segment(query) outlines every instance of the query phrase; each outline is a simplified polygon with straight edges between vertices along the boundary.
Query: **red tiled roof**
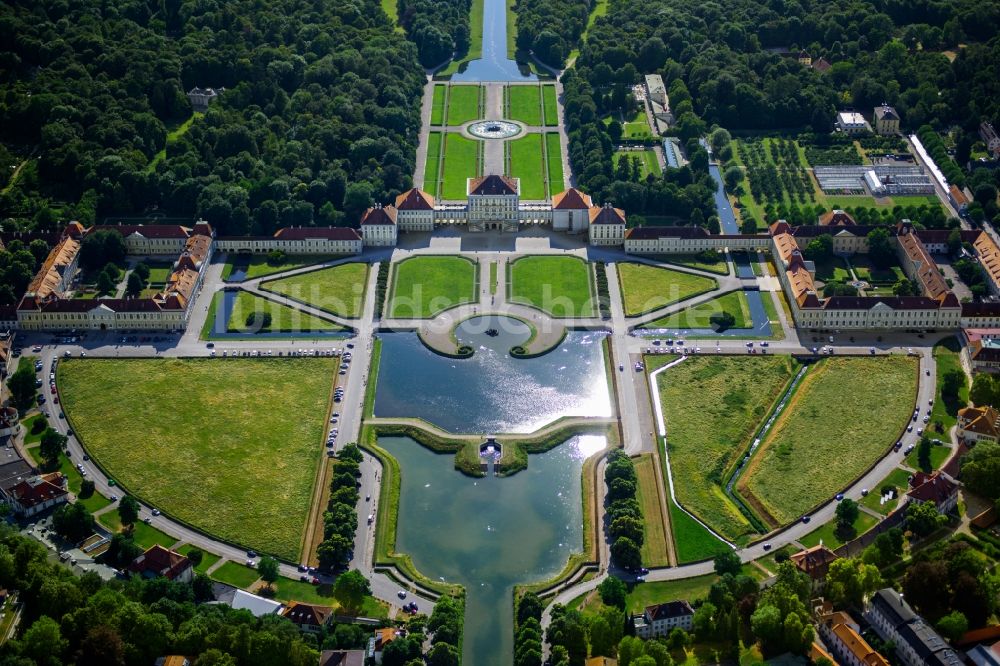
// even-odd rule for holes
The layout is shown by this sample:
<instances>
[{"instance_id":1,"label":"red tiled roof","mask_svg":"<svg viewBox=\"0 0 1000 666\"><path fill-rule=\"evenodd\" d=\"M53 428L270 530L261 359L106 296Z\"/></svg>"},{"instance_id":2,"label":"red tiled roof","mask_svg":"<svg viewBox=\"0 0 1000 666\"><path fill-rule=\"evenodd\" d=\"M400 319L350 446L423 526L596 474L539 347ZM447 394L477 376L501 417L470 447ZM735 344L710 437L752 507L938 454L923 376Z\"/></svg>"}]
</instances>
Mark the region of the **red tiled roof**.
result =
<instances>
[{"instance_id":1,"label":"red tiled roof","mask_svg":"<svg viewBox=\"0 0 1000 666\"><path fill-rule=\"evenodd\" d=\"M376 207L367 209L363 215L361 221L361 225L369 225L392 226L396 224L396 209L392 206L383 207L377 205Z\"/></svg>"},{"instance_id":2,"label":"red tiled roof","mask_svg":"<svg viewBox=\"0 0 1000 666\"><path fill-rule=\"evenodd\" d=\"M152 577L163 576L169 580L173 580L180 576L184 571L193 566L189 558L175 551L165 548L157 543L138 557L129 565L128 570L133 573Z\"/></svg>"},{"instance_id":3,"label":"red tiled roof","mask_svg":"<svg viewBox=\"0 0 1000 666\"><path fill-rule=\"evenodd\" d=\"M297 625L314 626L319 626L324 625L326 621L332 613L332 608L324 606L320 606L297 602L292 601L282 612L282 615Z\"/></svg>"},{"instance_id":4,"label":"red tiled roof","mask_svg":"<svg viewBox=\"0 0 1000 666\"><path fill-rule=\"evenodd\" d=\"M590 196L581 192L575 188L571 188L563 192L556 194L553 198L553 202L552 206L554 210L569 210L590 209L593 205L592 200Z\"/></svg>"},{"instance_id":5,"label":"red tiled roof","mask_svg":"<svg viewBox=\"0 0 1000 666\"><path fill-rule=\"evenodd\" d=\"M855 226L856 222L853 217L844 210L834 209L819 216L818 221L819 225L824 226Z\"/></svg>"},{"instance_id":6,"label":"red tiled roof","mask_svg":"<svg viewBox=\"0 0 1000 666\"><path fill-rule=\"evenodd\" d=\"M472 179L469 184L469 195L512 195L518 193L517 181L509 177L494 174Z\"/></svg>"},{"instance_id":7,"label":"red tiled roof","mask_svg":"<svg viewBox=\"0 0 1000 666\"><path fill-rule=\"evenodd\" d=\"M833 296L826 300L825 308L836 310L869 310L881 303L895 310L936 309L940 306L939 302L933 299L925 297L867 297Z\"/></svg>"},{"instance_id":8,"label":"red tiled roof","mask_svg":"<svg viewBox=\"0 0 1000 666\"><path fill-rule=\"evenodd\" d=\"M686 600L678 600L645 607L645 613L651 621L662 619L682 617L694 614L694 610Z\"/></svg>"},{"instance_id":9,"label":"red tiled roof","mask_svg":"<svg viewBox=\"0 0 1000 666\"><path fill-rule=\"evenodd\" d=\"M928 475L922 472L917 472L910 480L911 490L906 494L912 499L919 501L931 501L939 505L954 495L958 491L958 486L938 471Z\"/></svg>"},{"instance_id":10,"label":"red tiled roof","mask_svg":"<svg viewBox=\"0 0 1000 666\"><path fill-rule=\"evenodd\" d=\"M798 569L808 574L815 579L820 579L825 578L830 565L834 560L839 559L837 555L823 544L822 544L800 551L790 556L790 559Z\"/></svg>"},{"instance_id":11,"label":"red tiled roof","mask_svg":"<svg viewBox=\"0 0 1000 666\"><path fill-rule=\"evenodd\" d=\"M397 210L433 210L434 206L434 199L431 195L416 188L412 188L398 196L395 201L395 206Z\"/></svg>"},{"instance_id":12,"label":"red tiled roof","mask_svg":"<svg viewBox=\"0 0 1000 666\"><path fill-rule=\"evenodd\" d=\"M286 227L275 232L274 238L287 241L314 239L315 240L341 240L345 241L358 240L361 238L356 229L349 227Z\"/></svg>"},{"instance_id":13,"label":"red tiled roof","mask_svg":"<svg viewBox=\"0 0 1000 666\"><path fill-rule=\"evenodd\" d=\"M51 482L37 477L23 481L12 487L9 492L12 498L23 507L28 508L56 498L66 496L68 491Z\"/></svg>"},{"instance_id":14,"label":"red tiled roof","mask_svg":"<svg viewBox=\"0 0 1000 666\"><path fill-rule=\"evenodd\" d=\"M601 207L592 207L590 210L590 224L606 224L625 225L625 215L623 209L614 208L609 205Z\"/></svg>"},{"instance_id":15,"label":"red tiled roof","mask_svg":"<svg viewBox=\"0 0 1000 666\"><path fill-rule=\"evenodd\" d=\"M137 233L147 238L168 239L172 238L177 239L185 239L189 237L191 233L191 229L178 225L96 225L90 228L87 233L93 233L104 230L111 230L118 231L121 235L126 237L134 233Z\"/></svg>"}]
</instances>

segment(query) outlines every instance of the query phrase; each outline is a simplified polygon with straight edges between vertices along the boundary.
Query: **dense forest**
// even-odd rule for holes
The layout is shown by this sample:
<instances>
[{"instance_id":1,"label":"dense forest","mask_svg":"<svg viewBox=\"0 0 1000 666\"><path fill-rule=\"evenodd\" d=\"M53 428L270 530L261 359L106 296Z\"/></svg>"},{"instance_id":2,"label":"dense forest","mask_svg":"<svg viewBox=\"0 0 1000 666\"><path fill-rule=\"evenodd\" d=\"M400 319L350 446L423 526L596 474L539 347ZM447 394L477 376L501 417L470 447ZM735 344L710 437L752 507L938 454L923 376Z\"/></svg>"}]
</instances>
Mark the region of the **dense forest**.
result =
<instances>
[{"instance_id":1,"label":"dense forest","mask_svg":"<svg viewBox=\"0 0 1000 666\"><path fill-rule=\"evenodd\" d=\"M969 0L950 3L928 0L885 1L841 0L826 3L773 0L764 3L736 0L723 6L714 2L690 3L679 0L625 0L611 4L608 15L597 19L578 60L579 71L591 84L604 90L621 80L622 69L662 73L666 82L681 77L692 94L693 108L706 122L734 129L810 128L818 133L831 130L835 108L854 107L868 113L883 100L898 108L905 128L914 129L926 123L942 128L955 124L972 134L982 118L1000 118L1000 40L995 36L1000 20L1000 5ZM780 50L806 50L814 61L824 58L830 69L805 66Z\"/></svg>"},{"instance_id":2,"label":"dense forest","mask_svg":"<svg viewBox=\"0 0 1000 666\"><path fill-rule=\"evenodd\" d=\"M533 52L540 60L553 67L562 68L570 52L576 45L587 23L590 9L590 2L577 0L516 0L514 8L517 14L517 24L516 45L519 50Z\"/></svg>"},{"instance_id":3,"label":"dense forest","mask_svg":"<svg viewBox=\"0 0 1000 666\"><path fill-rule=\"evenodd\" d=\"M270 233L280 225L353 224L366 206L393 196L411 185L423 77L413 43L400 39L376 0L335 3L301 0L181 2L177 0L13 0L0 6L0 134L5 156L36 157L27 161L15 186L0 194L0 217L24 226L54 224L57 218L94 222L112 214L140 214L158 211L182 217L205 216L224 234ZM227 89L204 113L193 116L184 91L196 86Z\"/></svg>"},{"instance_id":4,"label":"dense forest","mask_svg":"<svg viewBox=\"0 0 1000 666\"><path fill-rule=\"evenodd\" d=\"M407 35L417 46L420 63L429 68L440 64L455 55L460 57L467 53L470 47L470 0L398 0L399 23L405 28Z\"/></svg>"}]
</instances>

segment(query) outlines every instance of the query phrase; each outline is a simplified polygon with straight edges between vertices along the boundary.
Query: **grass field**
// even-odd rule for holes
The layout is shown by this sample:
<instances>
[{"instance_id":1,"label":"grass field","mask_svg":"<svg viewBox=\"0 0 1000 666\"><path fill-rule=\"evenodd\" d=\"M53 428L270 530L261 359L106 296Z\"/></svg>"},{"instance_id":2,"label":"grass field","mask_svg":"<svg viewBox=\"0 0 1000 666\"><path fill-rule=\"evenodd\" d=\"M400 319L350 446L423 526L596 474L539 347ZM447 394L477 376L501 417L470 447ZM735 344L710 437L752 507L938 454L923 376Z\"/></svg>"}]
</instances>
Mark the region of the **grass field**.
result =
<instances>
[{"instance_id":1,"label":"grass field","mask_svg":"<svg viewBox=\"0 0 1000 666\"><path fill-rule=\"evenodd\" d=\"M467 195L467 178L479 176L479 156L482 142L468 139L457 133L446 133L445 137L444 162L442 181L440 189L442 198L450 200L465 199Z\"/></svg>"},{"instance_id":2,"label":"grass field","mask_svg":"<svg viewBox=\"0 0 1000 666\"><path fill-rule=\"evenodd\" d=\"M229 280L235 267L244 265L246 269L246 276L243 280L249 280L324 262L329 260L343 257L343 255L297 255L289 256L280 264L273 265L269 263L266 255L256 255L239 257L231 254L224 267L222 276L224 280Z\"/></svg>"},{"instance_id":3,"label":"grass field","mask_svg":"<svg viewBox=\"0 0 1000 666\"><path fill-rule=\"evenodd\" d=\"M643 512L645 540L642 549L642 562L648 567L668 566L668 562L665 527L661 515L655 476L656 472L654 461L651 455L645 454L635 459L634 463L638 481L638 490L637 497Z\"/></svg>"},{"instance_id":4,"label":"grass field","mask_svg":"<svg viewBox=\"0 0 1000 666\"><path fill-rule=\"evenodd\" d=\"M553 132L549 132L545 134L545 138L547 161L547 174L549 194L550 198L556 194L563 191L565 187L563 170L561 145L559 133Z\"/></svg>"},{"instance_id":5,"label":"grass field","mask_svg":"<svg viewBox=\"0 0 1000 666\"><path fill-rule=\"evenodd\" d=\"M542 98L544 114L543 122L545 126L558 126L558 106L555 86L551 85L544 85L541 87L542 93Z\"/></svg>"},{"instance_id":6,"label":"grass field","mask_svg":"<svg viewBox=\"0 0 1000 666\"><path fill-rule=\"evenodd\" d=\"M930 458L931 470L939 469L952 453L952 448L948 446L932 444L930 454ZM905 457L905 464L913 469L922 471L919 465L919 447L918 447Z\"/></svg>"},{"instance_id":7,"label":"grass field","mask_svg":"<svg viewBox=\"0 0 1000 666\"><path fill-rule=\"evenodd\" d=\"M860 501L860 504L876 512L883 514L887 514L895 508L902 494L907 490L910 473L900 468L895 468L890 474L873 488L869 489L869 494ZM887 485L893 485L897 490L895 498L883 504L881 501L881 488Z\"/></svg>"},{"instance_id":8,"label":"grass field","mask_svg":"<svg viewBox=\"0 0 1000 666\"><path fill-rule=\"evenodd\" d=\"M651 258L664 263L674 264L721 275L727 275L729 270L728 262L723 254L712 251L699 254L660 255Z\"/></svg>"},{"instance_id":9,"label":"grass field","mask_svg":"<svg viewBox=\"0 0 1000 666\"><path fill-rule=\"evenodd\" d=\"M332 331L345 330L341 326L318 318L303 312L252 294L248 292L239 291L227 327L227 332L240 333L247 333ZM256 312L271 314L270 325L261 327L247 326L247 317ZM216 292L216 300L222 296L222 292ZM211 325L210 318L205 323Z\"/></svg>"},{"instance_id":10,"label":"grass field","mask_svg":"<svg viewBox=\"0 0 1000 666\"><path fill-rule=\"evenodd\" d=\"M333 596L331 584L313 585L309 583L280 576L274 585L275 593L275 599L285 602L295 601L338 608L339 604ZM370 596L366 596L362 605L360 616L371 618L386 618L388 614L388 608L386 604L382 603Z\"/></svg>"},{"instance_id":11,"label":"grass field","mask_svg":"<svg viewBox=\"0 0 1000 666\"><path fill-rule=\"evenodd\" d=\"M349 318L357 318L361 314L368 273L368 264L353 262L264 283L262 288L308 304L328 312Z\"/></svg>"},{"instance_id":12,"label":"grass field","mask_svg":"<svg viewBox=\"0 0 1000 666\"><path fill-rule=\"evenodd\" d=\"M836 521L832 521L827 523L798 540L807 547L813 547L821 542L829 548L834 549L846 542L839 538L836 533ZM875 525L879 521L876 518L862 511L853 524L855 532L853 539L862 534Z\"/></svg>"},{"instance_id":13,"label":"grass field","mask_svg":"<svg viewBox=\"0 0 1000 666\"><path fill-rule=\"evenodd\" d=\"M177 539L150 525L146 524L140 520L133 525L132 532L133 541L144 550L158 544L165 547L169 547L176 543ZM96 519L101 523L114 532L122 531L122 524L116 508L102 514Z\"/></svg>"},{"instance_id":14,"label":"grass field","mask_svg":"<svg viewBox=\"0 0 1000 666\"><path fill-rule=\"evenodd\" d=\"M435 196L440 196L440 188L441 184L440 173L440 165L442 154L444 132L432 132L428 134L428 145L425 163L423 189L431 193Z\"/></svg>"},{"instance_id":15,"label":"grass field","mask_svg":"<svg viewBox=\"0 0 1000 666\"><path fill-rule=\"evenodd\" d=\"M622 158L637 158L639 167L639 178L643 180L649 175L659 176L662 172L658 157L653 150L629 150L625 151L617 151L613 153L613 163L616 169L619 163Z\"/></svg>"},{"instance_id":16,"label":"grass field","mask_svg":"<svg viewBox=\"0 0 1000 666\"><path fill-rule=\"evenodd\" d=\"M752 437L793 375L793 361L787 356L695 356L657 375L657 384L666 425L669 455L678 501L723 536L734 541L754 532L752 525L733 502L725 495L723 486L733 465L742 456Z\"/></svg>"},{"instance_id":17,"label":"grass field","mask_svg":"<svg viewBox=\"0 0 1000 666\"><path fill-rule=\"evenodd\" d=\"M449 88L446 120L449 126L457 126L480 118L480 103L481 87L477 85L454 85Z\"/></svg>"},{"instance_id":18,"label":"grass field","mask_svg":"<svg viewBox=\"0 0 1000 666\"><path fill-rule=\"evenodd\" d=\"M749 328L752 322L745 294L741 291L734 291L656 320L645 325L641 328L658 329L706 329L711 328L711 316L719 312L729 312L736 318L732 328L736 329Z\"/></svg>"},{"instance_id":19,"label":"grass field","mask_svg":"<svg viewBox=\"0 0 1000 666\"><path fill-rule=\"evenodd\" d=\"M592 295L590 265L576 257L560 256L528 256L514 261L508 267L511 300L536 307L557 317L594 316L596 304Z\"/></svg>"},{"instance_id":20,"label":"grass field","mask_svg":"<svg viewBox=\"0 0 1000 666\"><path fill-rule=\"evenodd\" d=\"M964 374L960 359L960 344L957 338L953 336L938 343L934 347L933 353L936 364L936 381L935 402L932 409L931 418L931 423L940 422L945 432L956 423L958 410L968 405L969 393L968 378ZM962 387L958 393L957 399L952 396L945 396L942 391L944 377L953 370L961 371L964 377Z\"/></svg>"},{"instance_id":21,"label":"grass field","mask_svg":"<svg viewBox=\"0 0 1000 666\"><path fill-rule=\"evenodd\" d=\"M400 318L429 318L442 311L475 300L476 266L470 261L461 257L445 256L419 256L402 261L396 265L392 283L392 293L388 308L389 316Z\"/></svg>"},{"instance_id":22,"label":"grass field","mask_svg":"<svg viewBox=\"0 0 1000 666\"><path fill-rule=\"evenodd\" d=\"M510 157L510 176L520 178L520 195L522 199L535 200L545 199L546 194L545 169L542 140L544 135L536 133L529 133L519 139L511 141L507 144Z\"/></svg>"},{"instance_id":23,"label":"grass field","mask_svg":"<svg viewBox=\"0 0 1000 666\"><path fill-rule=\"evenodd\" d=\"M709 559L730 549L728 546L713 535L701 525L671 502L669 506L671 526L679 565Z\"/></svg>"},{"instance_id":24,"label":"grass field","mask_svg":"<svg viewBox=\"0 0 1000 666\"><path fill-rule=\"evenodd\" d=\"M212 553L206 551L202 551L203 554L201 562L194 568L197 573L207 573L208 569L221 559L221 557ZM182 554L187 555L192 551L200 549L190 544L185 544L175 549Z\"/></svg>"},{"instance_id":25,"label":"grass field","mask_svg":"<svg viewBox=\"0 0 1000 666\"><path fill-rule=\"evenodd\" d=\"M83 505L92 513L96 512L111 504L111 501L96 491L86 498L79 498L83 478L77 469L74 462L63 453L59 456L60 466L59 470L67 479L67 486L70 491L77 496L77 502Z\"/></svg>"},{"instance_id":26,"label":"grass field","mask_svg":"<svg viewBox=\"0 0 1000 666\"><path fill-rule=\"evenodd\" d=\"M617 265L625 316L636 316L692 297L712 290L718 286L714 279L679 271L636 263L624 262Z\"/></svg>"},{"instance_id":27,"label":"grass field","mask_svg":"<svg viewBox=\"0 0 1000 666\"><path fill-rule=\"evenodd\" d=\"M257 571L242 564L231 561L227 561L215 570L210 576L219 581L241 589L249 588L255 582L260 578Z\"/></svg>"},{"instance_id":28,"label":"grass field","mask_svg":"<svg viewBox=\"0 0 1000 666\"><path fill-rule=\"evenodd\" d=\"M539 85L509 85L505 88L507 97L508 117L529 126L542 126L541 91Z\"/></svg>"},{"instance_id":29,"label":"grass field","mask_svg":"<svg viewBox=\"0 0 1000 666\"><path fill-rule=\"evenodd\" d=\"M836 357L822 360L809 370L791 401L748 466L739 483L740 492L768 522L776 526L790 522L832 496L863 472L894 443L911 415L917 381L917 363L913 357L890 356L875 359Z\"/></svg>"},{"instance_id":30,"label":"grass field","mask_svg":"<svg viewBox=\"0 0 1000 666\"><path fill-rule=\"evenodd\" d=\"M435 84L433 89L432 98L432 106L431 111L430 124L436 126L440 126L445 124L445 110L446 88L445 84Z\"/></svg>"},{"instance_id":31,"label":"grass field","mask_svg":"<svg viewBox=\"0 0 1000 666\"><path fill-rule=\"evenodd\" d=\"M65 360L60 363L59 388L68 417L91 456L129 492L174 517L224 539L289 559L296 559L311 498L332 381L338 362L334 359L241 359ZM183 396L182 405L168 406Z\"/></svg>"},{"instance_id":32,"label":"grass field","mask_svg":"<svg viewBox=\"0 0 1000 666\"><path fill-rule=\"evenodd\" d=\"M707 597L712 584L720 578L715 573L701 576L673 581L646 582L634 586L627 596L627 610L632 613L641 613L647 606L671 600L693 600Z\"/></svg>"}]
</instances>

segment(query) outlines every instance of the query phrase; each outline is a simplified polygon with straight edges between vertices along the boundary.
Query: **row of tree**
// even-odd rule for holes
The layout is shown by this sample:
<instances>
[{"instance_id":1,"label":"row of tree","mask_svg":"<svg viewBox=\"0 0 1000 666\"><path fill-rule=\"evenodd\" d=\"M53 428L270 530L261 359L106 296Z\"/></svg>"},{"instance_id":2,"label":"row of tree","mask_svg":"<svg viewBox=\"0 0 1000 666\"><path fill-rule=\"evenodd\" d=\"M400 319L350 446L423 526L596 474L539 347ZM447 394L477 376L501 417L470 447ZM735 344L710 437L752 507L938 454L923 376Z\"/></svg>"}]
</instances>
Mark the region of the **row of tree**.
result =
<instances>
[{"instance_id":1,"label":"row of tree","mask_svg":"<svg viewBox=\"0 0 1000 666\"><path fill-rule=\"evenodd\" d=\"M641 508L636 497L638 483L633 461L622 449L615 449L608 456L604 475L607 486L607 499L606 514L608 538L612 542L611 549L612 560L615 565L629 571L637 571L642 567L641 548L644 542L644 529Z\"/></svg>"},{"instance_id":2,"label":"row of tree","mask_svg":"<svg viewBox=\"0 0 1000 666\"><path fill-rule=\"evenodd\" d=\"M542 662L542 635L540 622L543 608L542 602L534 592L526 592L517 601L517 607L515 619L514 654L513 666L540 666Z\"/></svg>"},{"instance_id":3,"label":"row of tree","mask_svg":"<svg viewBox=\"0 0 1000 666\"><path fill-rule=\"evenodd\" d=\"M351 559L358 522L357 508L359 497L357 480L360 476L361 451L356 444L348 444L342 449L334 466L330 483L330 494L327 509L324 513L324 539L317 548L317 555L321 569L332 571L343 569Z\"/></svg>"}]
</instances>

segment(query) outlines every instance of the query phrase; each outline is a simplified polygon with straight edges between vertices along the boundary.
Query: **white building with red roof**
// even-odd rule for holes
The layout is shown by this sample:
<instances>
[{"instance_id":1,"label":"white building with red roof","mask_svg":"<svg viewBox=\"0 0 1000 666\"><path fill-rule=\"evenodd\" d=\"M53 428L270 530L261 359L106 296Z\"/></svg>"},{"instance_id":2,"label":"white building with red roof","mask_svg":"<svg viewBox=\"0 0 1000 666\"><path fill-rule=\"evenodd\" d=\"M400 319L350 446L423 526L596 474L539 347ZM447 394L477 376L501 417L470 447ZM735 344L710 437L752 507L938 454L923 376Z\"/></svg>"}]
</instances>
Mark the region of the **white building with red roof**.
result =
<instances>
[{"instance_id":1,"label":"white building with red roof","mask_svg":"<svg viewBox=\"0 0 1000 666\"><path fill-rule=\"evenodd\" d=\"M152 578L163 577L172 581L189 583L193 580L194 570L193 564L187 556L156 544L128 564L128 572L146 578Z\"/></svg>"},{"instance_id":2,"label":"white building with red roof","mask_svg":"<svg viewBox=\"0 0 1000 666\"><path fill-rule=\"evenodd\" d=\"M397 209L393 206L385 206L377 205L366 210L361 219L361 230L364 246L395 246L397 241Z\"/></svg>"},{"instance_id":3,"label":"white building with red roof","mask_svg":"<svg viewBox=\"0 0 1000 666\"><path fill-rule=\"evenodd\" d=\"M403 231L434 231L434 198L426 192L416 188L412 188L396 197L395 204L397 215L396 221L399 229Z\"/></svg>"},{"instance_id":4,"label":"white building with red roof","mask_svg":"<svg viewBox=\"0 0 1000 666\"><path fill-rule=\"evenodd\" d=\"M573 187L563 192L556 194L552 200L552 222L553 230L560 231L568 231L572 233L583 233L588 230L590 221L590 209L595 207L590 196Z\"/></svg>"},{"instance_id":5,"label":"white building with red roof","mask_svg":"<svg viewBox=\"0 0 1000 666\"><path fill-rule=\"evenodd\" d=\"M624 210L612 207L610 203L600 207L592 207L589 211L589 240L591 245L599 245L620 246L624 244L626 222Z\"/></svg>"},{"instance_id":6,"label":"white building with red roof","mask_svg":"<svg viewBox=\"0 0 1000 666\"><path fill-rule=\"evenodd\" d=\"M467 219L469 231L498 230L504 232L517 233L521 217L519 191L519 179L494 174L467 180Z\"/></svg>"},{"instance_id":7,"label":"white building with red roof","mask_svg":"<svg viewBox=\"0 0 1000 666\"><path fill-rule=\"evenodd\" d=\"M5 492L6 498L14 514L21 517L28 518L68 501L68 493L65 487L65 478L59 472L51 474L31 477L11 487Z\"/></svg>"}]
</instances>

